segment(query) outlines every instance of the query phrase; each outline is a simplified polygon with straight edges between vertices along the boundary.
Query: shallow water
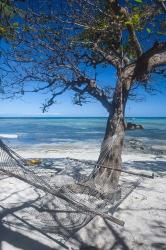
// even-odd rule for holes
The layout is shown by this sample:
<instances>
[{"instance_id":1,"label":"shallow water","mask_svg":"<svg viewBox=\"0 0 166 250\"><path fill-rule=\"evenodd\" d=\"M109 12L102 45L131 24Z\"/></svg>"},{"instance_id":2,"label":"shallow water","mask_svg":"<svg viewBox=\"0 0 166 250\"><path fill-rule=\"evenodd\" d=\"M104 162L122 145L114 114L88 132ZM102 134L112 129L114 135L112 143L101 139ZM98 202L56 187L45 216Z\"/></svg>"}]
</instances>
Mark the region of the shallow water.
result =
<instances>
[{"instance_id":1,"label":"shallow water","mask_svg":"<svg viewBox=\"0 0 166 250\"><path fill-rule=\"evenodd\" d=\"M34 118L15 118L0 118L0 136L2 133L3 137L9 137L4 140L9 142L9 144L16 148L23 150L27 150L31 147L36 148L40 148L44 147L45 149L50 150L54 149L56 152L64 150L91 150L95 149L99 147L104 135L106 123L107 118L51 118L53 117L45 118L47 117L41 118L38 117ZM166 150L166 118L128 118L125 120L135 123L144 125L144 129L142 130L126 131L126 137L127 141L135 139L140 141L146 145L159 149Z\"/></svg>"}]
</instances>

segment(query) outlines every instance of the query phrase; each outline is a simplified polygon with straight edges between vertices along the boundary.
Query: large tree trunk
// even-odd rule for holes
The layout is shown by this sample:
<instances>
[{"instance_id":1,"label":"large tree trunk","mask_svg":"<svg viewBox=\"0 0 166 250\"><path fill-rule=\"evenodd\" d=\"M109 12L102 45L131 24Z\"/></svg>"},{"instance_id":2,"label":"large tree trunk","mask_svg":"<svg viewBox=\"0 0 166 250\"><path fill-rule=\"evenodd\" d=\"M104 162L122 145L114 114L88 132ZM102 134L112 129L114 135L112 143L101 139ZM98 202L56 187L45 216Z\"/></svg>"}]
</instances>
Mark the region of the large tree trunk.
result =
<instances>
[{"instance_id":1,"label":"large tree trunk","mask_svg":"<svg viewBox=\"0 0 166 250\"><path fill-rule=\"evenodd\" d=\"M121 170L122 165L122 161L121 157L123 145L124 135L124 121L123 116L119 118L116 114L113 118L109 117L107 123L106 133L105 137L101 146L101 150L100 155L98 160L98 164L99 168L97 173L95 177L95 184L102 189L103 192L108 193L109 193L116 189L118 184L119 177L121 172L120 171L116 171L116 169Z\"/></svg>"},{"instance_id":2,"label":"large tree trunk","mask_svg":"<svg viewBox=\"0 0 166 250\"><path fill-rule=\"evenodd\" d=\"M95 181L95 185L105 193L112 193L117 188L118 184L119 177L121 172L112 169L121 170L122 164L122 159L121 159L124 137L124 114L125 106L127 98L127 93L123 86L122 81L118 81L112 103L112 109L110 112L109 117L107 123L106 130L103 142L101 146L101 151L99 156L98 163L99 168L95 175L94 179Z\"/></svg>"}]
</instances>

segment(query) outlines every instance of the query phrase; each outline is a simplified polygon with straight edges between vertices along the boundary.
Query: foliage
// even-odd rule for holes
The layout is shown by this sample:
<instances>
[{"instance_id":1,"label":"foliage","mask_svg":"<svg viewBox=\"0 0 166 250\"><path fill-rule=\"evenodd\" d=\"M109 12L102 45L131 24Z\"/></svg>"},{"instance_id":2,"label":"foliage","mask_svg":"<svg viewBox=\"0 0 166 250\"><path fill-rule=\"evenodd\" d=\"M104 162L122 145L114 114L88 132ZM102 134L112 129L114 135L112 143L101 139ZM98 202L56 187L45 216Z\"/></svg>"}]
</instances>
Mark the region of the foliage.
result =
<instances>
[{"instance_id":1,"label":"foliage","mask_svg":"<svg viewBox=\"0 0 166 250\"><path fill-rule=\"evenodd\" d=\"M13 1L1 0L0 4L1 12L0 33L1 37L10 41L10 50L6 51L5 60L2 59L2 65L5 64L7 58L8 64L2 68L8 72L3 78L3 84L9 97L19 93L23 94L29 92L47 91L50 95L44 104L44 110L55 102L57 96L68 90L75 92L74 99L75 103L80 105L86 101L88 95L101 102L104 107L109 111L114 92L105 91L112 86L103 89L97 77L97 67L115 67L118 79L122 78L122 71L126 73L130 65L135 65L135 70L132 77L132 85L138 81L147 82L151 73L154 72L154 67L148 65L149 58L157 51L163 52L165 47L156 44L163 43L164 27L164 10L157 1L149 0L144 1L140 0L127 1L107 0L91 0L49 1L39 0L37 4L32 1ZM7 71L8 66L11 69ZM140 71L140 64L142 67Z\"/></svg>"},{"instance_id":2,"label":"foliage","mask_svg":"<svg viewBox=\"0 0 166 250\"><path fill-rule=\"evenodd\" d=\"M19 28L18 27L17 23L16 23L12 21L15 15L15 11L10 1L1 0L0 3L0 35L1 39L2 37L6 39L12 39L14 35L15 29Z\"/></svg>"}]
</instances>

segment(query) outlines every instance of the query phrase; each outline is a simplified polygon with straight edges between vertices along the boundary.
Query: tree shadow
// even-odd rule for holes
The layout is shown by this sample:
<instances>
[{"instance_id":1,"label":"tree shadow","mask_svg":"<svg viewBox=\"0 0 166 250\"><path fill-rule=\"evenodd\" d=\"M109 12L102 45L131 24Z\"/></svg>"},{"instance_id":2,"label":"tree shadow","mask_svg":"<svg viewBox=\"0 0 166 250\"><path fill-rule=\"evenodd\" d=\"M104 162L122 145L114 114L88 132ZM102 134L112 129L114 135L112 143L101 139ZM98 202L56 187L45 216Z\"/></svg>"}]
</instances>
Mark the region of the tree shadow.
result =
<instances>
[{"instance_id":1,"label":"tree shadow","mask_svg":"<svg viewBox=\"0 0 166 250\"><path fill-rule=\"evenodd\" d=\"M114 237L116 239L114 243L110 248L110 250L117 249L119 246L120 248L121 249L126 250L130 250L129 245L128 247L127 243L115 228L111 225L109 225L111 224L107 222L109 221L104 220L105 224L110 231Z\"/></svg>"},{"instance_id":2,"label":"tree shadow","mask_svg":"<svg viewBox=\"0 0 166 250\"><path fill-rule=\"evenodd\" d=\"M155 219L154 219L150 222L150 226L155 233L156 239L154 242L152 242L151 246L156 249L163 250L165 250L166 248L166 236L165 238L166 234L166 215L165 218L159 219L161 218Z\"/></svg>"},{"instance_id":3,"label":"tree shadow","mask_svg":"<svg viewBox=\"0 0 166 250\"><path fill-rule=\"evenodd\" d=\"M55 249L55 247L53 248L46 245L40 242L29 237L24 235L17 231L14 231L6 227L2 224L0 224L0 241L1 241L0 245L0 249L2 249L2 241L4 241L11 245L20 249L29 250L29 249L34 250L51 250Z\"/></svg>"},{"instance_id":4,"label":"tree shadow","mask_svg":"<svg viewBox=\"0 0 166 250\"><path fill-rule=\"evenodd\" d=\"M132 248L133 249L144 249L147 247L146 243L138 241L138 242L133 238L133 242L128 243L126 236L122 236L121 231L116 229L116 227L105 220L106 227L104 229L106 234L106 228L110 230L111 234L114 238L114 243L110 242L110 248L104 246L100 249L124 249L128 250ZM153 230L153 234L154 236L154 231L159 229L160 231L156 233L156 238L152 240L150 237L149 242L149 247L153 249L159 249L163 250L166 249L166 242L165 238L166 232L166 227L165 223L166 219L161 215L161 219L155 219L155 216L145 222L149 225L150 230ZM158 160L153 161L135 161L131 163L125 163L124 165L126 168L130 167L134 170L140 170L140 172L143 170L150 172L152 171L155 172L155 177L163 177L165 174L162 172L166 172L166 165L164 161ZM139 190L145 190L151 191L147 185L148 181L153 183L153 179L146 179L146 185L144 185L144 177L137 181L133 182L133 178L127 174L121 174L122 182L126 184L130 182L134 184L133 187L123 198L112 210L112 214L116 211L122 202L139 186ZM98 234L93 234L93 231L100 229L95 228L95 223L91 228L90 230L87 226L86 233L89 237L89 242L93 242L95 247L98 245L94 242L97 242L98 238L102 233L102 231L98 231ZM156 211L162 212L166 211L162 208L157 208ZM156 210L151 207L150 206L149 212ZM128 231L127 233L131 234L133 237L132 232ZM145 208L141 210L149 211ZM134 210L129 208L128 210L130 211ZM142 236L144 233L142 227ZM146 233L144 239L146 242ZM139 211L135 208L135 212ZM160 193L160 190L156 191ZM122 213L123 211L125 209L122 209ZM134 248L132 247L134 243ZM85 234L85 230L83 233ZM139 171L136 172L139 173Z\"/></svg>"},{"instance_id":5,"label":"tree shadow","mask_svg":"<svg viewBox=\"0 0 166 250\"><path fill-rule=\"evenodd\" d=\"M64 234L65 238L73 237L79 241L80 245L80 249L95 249L95 246L88 246L75 236L78 230L85 227L94 217L94 215L89 217L85 214L82 218L84 219L78 221L76 226L76 217L79 218L80 214L84 214L82 210L73 211L73 208L69 209L68 205L61 206L63 202L60 202L59 205L54 201L55 197L46 195L45 205L49 202L54 204L54 212L48 211L50 218L53 222L56 222L56 227L53 223L54 230L55 231L51 233L57 234L55 233ZM30 249L34 250L39 249L56 249L44 245L38 241L32 242L35 241L27 236L23 235L19 232L16 232L11 229L7 228L2 222L0 227L2 233L0 237L2 237L1 241L5 241L11 244L13 240L13 246L19 247L18 244L20 244L23 249ZM165 163L162 161L150 161L146 162L140 161L135 161L131 163L123 164L127 167L132 167L133 169L150 171L154 171L157 173L160 171L166 171ZM4 209L3 213L1 217L1 222L3 221L3 218L9 214L12 214L17 211L21 211L25 209L35 209L39 214L41 213L40 219L44 219L44 213L42 216L41 205L40 207L41 197L31 203L25 202L24 205L9 209ZM109 229L115 240L113 244L109 249L117 249L118 246L122 249L128 250L129 248L126 242L121 236L118 230L117 230L105 220L105 225ZM51 236L46 233L50 230L50 225L44 224L45 222L41 225L40 222L38 226L37 226L22 218L17 218L24 224L25 224L30 228L37 231L46 236L51 240L55 240ZM127 198L140 183L136 180L126 178L122 178L124 183L131 184L132 188L129 189L125 196L121 200L110 212L114 213L122 202ZM71 177L78 178L82 169L81 165L74 174L70 173ZM63 224L63 216L64 212L68 218L70 225ZM158 249L164 249L162 243L156 241L156 246L161 247ZM25 245L31 246L31 243L33 247L25 248ZM61 167L57 169L58 174L64 174L58 171ZM68 209L68 211L63 211L64 207ZM15 222L15 226L19 226L22 224L16 224ZM21 243L21 234L23 239ZM58 217L61 212L62 216ZM125 173L121 176L124 177ZM91 233L89 230L89 236ZM7 235L9 235L9 241ZM14 241L14 237L17 239ZM96 241L95 237L93 240Z\"/></svg>"},{"instance_id":6,"label":"tree shadow","mask_svg":"<svg viewBox=\"0 0 166 250\"><path fill-rule=\"evenodd\" d=\"M29 249L34 250L46 250L57 249L59 248L52 247L45 244L28 236L28 234L27 233L25 234L21 232L26 232L32 233L36 231L42 235L46 238L53 241L64 249L68 249L68 247L60 241L56 240L55 238L50 235L45 233L41 230L37 228L32 224L25 220L21 217L16 214L25 209L28 209L32 207L33 203L37 202L41 197L38 191L37 194L37 198L30 200L21 202L21 204L16 202L17 203L13 203L12 207L8 208L7 207L9 204L11 207L11 203L8 203L8 199L12 198L13 194L15 197L20 194L18 193L23 191L26 189L23 189L18 191L12 192L10 190L8 195L0 201L0 250L3 249L2 246L4 242L5 242L15 247L22 249L29 250ZM1 204L5 204L5 208L3 205ZM2 191L4 191L3 189L2 187Z\"/></svg>"},{"instance_id":7,"label":"tree shadow","mask_svg":"<svg viewBox=\"0 0 166 250\"><path fill-rule=\"evenodd\" d=\"M160 175L160 174L163 175L165 174L159 172L166 172L166 162L164 161L158 160L154 160L156 161L133 161L130 163L124 163L124 166L127 167L132 167L133 169L140 170L151 171L156 173Z\"/></svg>"},{"instance_id":8,"label":"tree shadow","mask_svg":"<svg viewBox=\"0 0 166 250\"><path fill-rule=\"evenodd\" d=\"M77 248L75 249L84 250L113 250L118 249L129 250L131 249L128 243L128 240L123 237L120 230L115 226L114 225L109 223L107 220L98 217L98 216L87 225L86 229L84 228L81 229L81 232L77 232L73 237L69 239L70 245Z\"/></svg>"}]
</instances>

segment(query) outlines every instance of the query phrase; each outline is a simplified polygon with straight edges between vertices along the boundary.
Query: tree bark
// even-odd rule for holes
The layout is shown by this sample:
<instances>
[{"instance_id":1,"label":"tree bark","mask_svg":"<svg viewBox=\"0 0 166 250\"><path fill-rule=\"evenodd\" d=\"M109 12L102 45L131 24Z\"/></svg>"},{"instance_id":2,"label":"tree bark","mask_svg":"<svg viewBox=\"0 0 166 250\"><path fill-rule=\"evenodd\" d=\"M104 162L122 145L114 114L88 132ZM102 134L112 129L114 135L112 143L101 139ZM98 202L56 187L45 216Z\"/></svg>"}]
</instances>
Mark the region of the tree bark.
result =
<instances>
[{"instance_id":1,"label":"tree bark","mask_svg":"<svg viewBox=\"0 0 166 250\"><path fill-rule=\"evenodd\" d=\"M119 177L121 172L111 169L117 169L121 170L122 164L122 159L121 159L124 137L124 115L126 102L129 90L126 89L126 85L124 83L123 78L120 78L117 83L117 86L114 94L110 112L107 122L106 130L99 157L98 162L99 167L96 173L94 178L95 182L95 185L105 193L112 193L117 189Z\"/></svg>"},{"instance_id":2,"label":"tree bark","mask_svg":"<svg viewBox=\"0 0 166 250\"><path fill-rule=\"evenodd\" d=\"M122 162L121 156L122 152L123 143L124 137L124 132L123 117L119 120L118 116L115 116L111 119L109 116L107 124L107 129L106 129L109 133L102 143L100 155L98 160L99 168L97 175L95 177L95 182L97 186L99 185L102 189L104 193L109 193L116 189L117 187L120 174L120 171L113 170L113 169L117 169L121 170ZM116 129L113 133L112 129L116 125Z\"/></svg>"},{"instance_id":3,"label":"tree bark","mask_svg":"<svg viewBox=\"0 0 166 250\"><path fill-rule=\"evenodd\" d=\"M155 43L153 47L140 56L135 63L130 64L125 67L120 69L118 73L118 80L111 105L110 106L109 118L108 118L106 130L103 142L101 147L101 151L99 156L98 163L99 168L94 175L94 181L97 188L101 189L105 193L110 193L114 192L118 185L119 177L121 172L111 169L117 169L121 170L122 166L122 159L121 159L124 137L124 116L125 108L127 100L131 87L135 81L146 81L150 73L158 66L165 65L166 61L166 43L164 42L162 43Z\"/></svg>"}]
</instances>

